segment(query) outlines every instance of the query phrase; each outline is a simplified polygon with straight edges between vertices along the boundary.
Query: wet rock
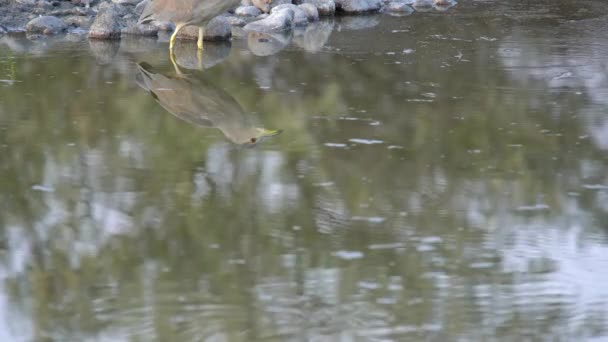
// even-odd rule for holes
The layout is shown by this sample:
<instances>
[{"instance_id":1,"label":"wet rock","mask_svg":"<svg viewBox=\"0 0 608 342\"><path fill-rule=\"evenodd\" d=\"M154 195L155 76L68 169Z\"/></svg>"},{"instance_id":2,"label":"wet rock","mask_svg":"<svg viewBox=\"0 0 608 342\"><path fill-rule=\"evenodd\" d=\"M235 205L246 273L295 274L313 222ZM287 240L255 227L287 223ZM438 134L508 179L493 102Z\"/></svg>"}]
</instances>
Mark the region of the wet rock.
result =
<instances>
[{"instance_id":1,"label":"wet rock","mask_svg":"<svg viewBox=\"0 0 608 342\"><path fill-rule=\"evenodd\" d=\"M334 28L334 21L323 21L312 23L304 28L299 29L294 32L294 43L299 47L310 52L319 52L327 42Z\"/></svg>"},{"instance_id":2,"label":"wet rock","mask_svg":"<svg viewBox=\"0 0 608 342\"><path fill-rule=\"evenodd\" d=\"M341 11L347 13L356 13L371 12L380 10L382 6L382 0L335 0L336 8L337 11Z\"/></svg>"},{"instance_id":3,"label":"wet rock","mask_svg":"<svg viewBox=\"0 0 608 342\"><path fill-rule=\"evenodd\" d=\"M303 9L298 6L291 4L285 4L274 7L271 11L271 14L288 9L293 11L294 14L293 19L293 25L298 26L304 26L308 24L308 18L307 14Z\"/></svg>"},{"instance_id":4,"label":"wet rock","mask_svg":"<svg viewBox=\"0 0 608 342\"><path fill-rule=\"evenodd\" d=\"M319 15L323 16L327 16L334 15L336 10L336 5L334 1L335 0L300 0L299 2L302 4L310 4L316 7L317 10Z\"/></svg>"},{"instance_id":5,"label":"wet rock","mask_svg":"<svg viewBox=\"0 0 608 342\"><path fill-rule=\"evenodd\" d=\"M392 15L402 15L400 16L412 14L413 10L410 6L413 2L408 0L397 0L395 1L390 1L386 3L383 9L386 12Z\"/></svg>"},{"instance_id":6,"label":"wet rock","mask_svg":"<svg viewBox=\"0 0 608 342\"><path fill-rule=\"evenodd\" d=\"M74 15L76 16L69 16L64 18L63 21L68 25L73 27L77 27L87 29L92 25L93 19L92 17L84 16L80 16Z\"/></svg>"},{"instance_id":7,"label":"wet rock","mask_svg":"<svg viewBox=\"0 0 608 342\"><path fill-rule=\"evenodd\" d=\"M225 41L230 40L232 35L231 26L229 21L227 17L222 16L218 16L213 19L209 22L205 28L204 35L204 41ZM178 35L178 39L194 40L198 39L199 26L187 26L182 29Z\"/></svg>"},{"instance_id":8,"label":"wet rock","mask_svg":"<svg viewBox=\"0 0 608 342\"><path fill-rule=\"evenodd\" d=\"M231 26L235 26L240 27L245 26L249 21L244 19L244 18L232 15L226 17Z\"/></svg>"},{"instance_id":9,"label":"wet rock","mask_svg":"<svg viewBox=\"0 0 608 342\"><path fill-rule=\"evenodd\" d=\"M270 5L271 9L272 9L278 6L286 4L292 4L292 0L271 0L270 3Z\"/></svg>"},{"instance_id":10,"label":"wet rock","mask_svg":"<svg viewBox=\"0 0 608 342\"><path fill-rule=\"evenodd\" d=\"M89 38L94 39L120 39L121 33L121 28L119 20L119 13L115 4L105 3L99 6L99 12L89 31Z\"/></svg>"},{"instance_id":11,"label":"wet rock","mask_svg":"<svg viewBox=\"0 0 608 342\"><path fill-rule=\"evenodd\" d=\"M293 36L291 32L272 33L250 32L247 37L248 47L253 54L257 56L267 56L275 54L282 50L290 44Z\"/></svg>"},{"instance_id":12,"label":"wet rock","mask_svg":"<svg viewBox=\"0 0 608 342\"><path fill-rule=\"evenodd\" d=\"M162 21L155 21L151 24L154 25L160 31L168 32L172 32L175 28L175 26L172 22Z\"/></svg>"},{"instance_id":13,"label":"wet rock","mask_svg":"<svg viewBox=\"0 0 608 342\"><path fill-rule=\"evenodd\" d=\"M439 11L445 11L451 8L457 4L456 1L446 0L435 0L434 3L434 8Z\"/></svg>"},{"instance_id":14,"label":"wet rock","mask_svg":"<svg viewBox=\"0 0 608 342\"><path fill-rule=\"evenodd\" d=\"M127 5L134 6L141 2L143 0L112 0L112 2L118 5Z\"/></svg>"},{"instance_id":15,"label":"wet rock","mask_svg":"<svg viewBox=\"0 0 608 342\"><path fill-rule=\"evenodd\" d=\"M56 34L64 31L67 29L67 25L63 21L56 17L52 16L42 16L32 20L27 23L26 28L27 33L39 33L48 35L51 34Z\"/></svg>"},{"instance_id":16,"label":"wet rock","mask_svg":"<svg viewBox=\"0 0 608 342\"><path fill-rule=\"evenodd\" d=\"M146 7L150 0L142 0L144 1L140 1L135 7L135 13L137 16L138 17L140 16L144 9Z\"/></svg>"},{"instance_id":17,"label":"wet rock","mask_svg":"<svg viewBox=\"0 0 608 342\"><path fill-rule=\"evenodd\" d=\"M75 8L53 10L49 12L48 11L49 15L56 16L67 16L71 15L78 16L91 16L95 14L95 13L92 9L88 8L74 7Z\"/></svg>"},{"instance_id":18,"label":"wet rock","mask_svg":"<svg viewBox=\"0 0 608 342\"><path fill-rule=\"evenodd\" d=\"M320 20L319 19L319 13L317 9L314 5L307 3L298 6L298 8L302 9L306 15L308 20L308 21L312 22Z\"/></svg>"},{"instance_id":19,"label":"wet rock","mask_svg":"<svg viewBox=\"0 0 608 342\"><path fill-rule=\"evenodd\" d=\"M294 11L289 8L283 8L283 9L274 11L267 17L261 20L257 21L248 24L243 28L247 31L254 31L259 32L272 33L281 32L289 30L293 27L294 15Z\"/></svg>"},{"instance_id":20,"label":"wet rock","mask_svg":"<svg viewBox=\"0 0 608 342\"><path fill-rule=\"evenodd\" d=\"M146 36L157 36L159 29L155 25L151 24L137 24L137 20L132 20L121 30L121 34L133 35Z\"/></svg>"},{"instance_id":21,"label":"wet rock","mask_svg":"<svg viewBox=\"0 0 608 342\"><path fill-rule=\"evenodd\" d=\"M416 0L412 5L413 8L417 11L421 12L425 12L429 11L433 9L434 4L433 0Z\"/></svg>"},{"instance_id":22,"label":"wet rock","mask_svg":"<svg viewBox=\"0 0 608 342\"><path fill-rule=\"evenodd\" d=\"M207 24L204 35L204 40L209 41L225 41L230 40L232 35L231 26L228 20L225 16L218 16L213 19Z\"/></svg>"},{"instance_id":23,"label":"wet rock","mask_svg":"<svg viewBox=\"0 0 608 342\"><path fill-rule=\"evenodd\" d=\"M258 8L254 6L239 6L235 11L235 15L245 17L256 17L261 14L262 14L262 11Z\"/></svg>"}]
</instances>

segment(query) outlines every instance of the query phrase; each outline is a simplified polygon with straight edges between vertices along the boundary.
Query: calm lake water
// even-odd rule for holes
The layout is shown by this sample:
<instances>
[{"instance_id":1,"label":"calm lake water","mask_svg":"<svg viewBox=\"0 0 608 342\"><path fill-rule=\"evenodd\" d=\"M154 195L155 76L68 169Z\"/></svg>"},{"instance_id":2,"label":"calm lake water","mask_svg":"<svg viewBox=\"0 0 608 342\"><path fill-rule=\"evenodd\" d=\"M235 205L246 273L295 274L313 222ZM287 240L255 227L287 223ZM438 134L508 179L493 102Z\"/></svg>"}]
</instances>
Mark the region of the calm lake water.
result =
<instances>
[{"instance_id":1,"label":"calm lake water","mask_svg":"<svg viewBox=\"0 0 608 342\"><path fill-rule=\"evenodd\" d=\"M232 44L207 44L202 60L197 57L195 41L177 45L175 68L168 57L167 37L151 40L134 38L115 43L91 42L80 36L37 39L3 36L0 40L0 341L463 341L559 341L608 340L608 37L598 1L464 1L446 12L415 13L404 17L381 15L330 19L292 36L248 36L238 32Z\"/></svg>"}]
</instances>

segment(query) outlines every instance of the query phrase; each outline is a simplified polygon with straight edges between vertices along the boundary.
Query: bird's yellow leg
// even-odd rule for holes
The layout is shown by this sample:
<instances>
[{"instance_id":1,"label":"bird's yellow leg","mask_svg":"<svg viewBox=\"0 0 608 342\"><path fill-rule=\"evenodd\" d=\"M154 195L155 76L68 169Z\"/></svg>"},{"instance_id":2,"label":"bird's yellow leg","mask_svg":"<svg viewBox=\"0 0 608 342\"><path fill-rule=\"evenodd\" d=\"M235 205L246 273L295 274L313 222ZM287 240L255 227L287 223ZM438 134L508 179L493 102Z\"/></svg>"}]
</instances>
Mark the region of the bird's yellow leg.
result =
<instances>
[{"instance_id":1,"label":"bird's yellow leg","mask_svg":"<svg viewBox=\"0 0 608 342\"><path fill-rule=\"evenodd\" d=\"M203 46L204 32L204 27L200 26L202 27L199 27L198 37L197 46L199 50L203 50Z\"/></svg>"},{"instance_id":2,"label":"bird's yellow leg","mask_svg":"<svg viewBox=\"0 0 608 342\"><path fill-rule=\"evenodd\" d=\"M175 41L176 38L178 33L185 25L186 24L176 24L175 30L174 31L170 38L170 52L173 53L173 49Z\"/></svg>"}]
</instances>

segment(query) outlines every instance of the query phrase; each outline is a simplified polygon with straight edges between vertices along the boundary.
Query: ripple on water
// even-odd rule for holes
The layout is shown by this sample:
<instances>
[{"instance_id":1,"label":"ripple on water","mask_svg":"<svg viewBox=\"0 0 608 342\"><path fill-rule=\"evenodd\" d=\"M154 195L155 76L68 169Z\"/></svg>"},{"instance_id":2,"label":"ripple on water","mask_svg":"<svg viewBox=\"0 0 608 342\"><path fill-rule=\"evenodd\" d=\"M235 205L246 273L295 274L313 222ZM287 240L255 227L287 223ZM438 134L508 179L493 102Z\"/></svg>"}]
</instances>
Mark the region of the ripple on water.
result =
<instances>
[{"instance_id":1,"label":"ripple on water","mask_svg":"<svg viewBox=\"0 0 608 342\"><path fill-rule=\"evenodd\" d=\"M359 251L355 251L342 250L332 253L333 256L345 260L351 260L360 259L364 257L364 253L363 253Z\"/></svg>"},{"instance_id":2,"label":"ripple on water","mask_svg":"<svg viewBox=\"0 0 608 342\"><path fill-rule=\"evenodd\" d=\"M354 138L347 140L350 142L358 144L370 145L377 144L382 144L385 142L381 140L370 139Z\"/></svg>"}]
</instances>

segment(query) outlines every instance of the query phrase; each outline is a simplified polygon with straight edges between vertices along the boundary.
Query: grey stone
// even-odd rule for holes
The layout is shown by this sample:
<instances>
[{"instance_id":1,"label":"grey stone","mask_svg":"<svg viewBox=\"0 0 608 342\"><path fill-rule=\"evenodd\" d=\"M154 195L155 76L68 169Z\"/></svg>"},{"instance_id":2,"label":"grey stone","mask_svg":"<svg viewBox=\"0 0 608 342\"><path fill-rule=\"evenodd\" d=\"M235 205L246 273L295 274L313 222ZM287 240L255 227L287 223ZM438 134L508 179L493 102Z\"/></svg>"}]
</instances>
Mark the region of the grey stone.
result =
<instances>
[{"instance_id":1,"label":"grey stone","mask_svg":"<svg viewBox=\"0 0 608 342\"><path fill-rule=\"evenodd\" d=\"M336 11L342 11L346 13L356 13L371 12L380 10L382 6L382 0L335 0L336 6Z\"/></svg>"},{"instance_id":2,"label":"grey stone","mask_svg":"<svg viewBox=\"0 0 608 342\"><path fill-rule=\"evenodd\" d=\"M313 5L309 3L306 3L299 5L298 8L302 9L305 13L307 17L308 21L312 22L320 20L319 19L319 13L316 7Z\"/></svg>"},{"instance_id":3,"label":"grey stone","mask_svg":"<svg viewBox=\"0 0 608 342\"><path fill-rule=\"evenodd\" d=\"M34 19L28 22L26 26L26 31L29 33L53 34L56 34L64 31L67 29L67 25L61 20L56 17L52 16L42 16Z\"/></svg>"},{"instance_id":4,"label":"grey stone","mask_svg":"<svg viewBox=\"0 0 608 342\"><path fill-rule=\"evenodd\" d=\"M235 26L240 27L244 26L249 22L241 17L233 16L228 16L226 17L231 26Z\"/></svg>"},{"instance_id":5,"label":"grey stone","mask_svg":"<svg viewBox=\"0 0 608 342\"><path fill-rule=\"evenodd\" d=\"M121 28L119 20L119 13L116 7L117 5L109 3L105 3L99 6L99 12L89 31L89 38L94 39L120 39L121 33Z\"/></svg>"},{"instance_id":6,"label":"grey stone","mask_svg":"<svg viewBox=\"0 0 608 342\"><path fill-rule=\"evenodd\" d=\"M308 3L316 7L319 15L323 16L327 16L334 15L336 10L336 5L334 1L335 0L302 0L301 3L304 4Z\"/></svg>"},{"instance_id":7,"label":"grey stone","mask_svg":"<svg viewBox=\"0 0 608 342\"><path fill-rule=\"evenodd\" d=\"M150 36L157 36L159 29L155 25L151 24L137 24L137 20L130 20L126 27L122 28L121 33L129 35Z\"/></svg>"},{"instance_id":8,"label":"grey stone","mask_svg":"<svg viewBox=\"0 0 608 342\"><path fill-rule=\"evenodd\" d=\"M304 26L308 24L308 18L307 14L303 9L298 6L291 4L283 4L273 8L271 11L271 14L288 9L292 10L294 14L293 21L293 26Z\"/></svg>"},{"instance_id":9,"label":"grey stone","mask_svg":"<svg viewBox=\"0 0 608 342\"><path fill-rule=\"evenodd\" d=\"M271 9L281 5L288 4L292 4L292 0L270 0L270 5Z\"/></svg>"},{"instance_id":10,"label":"grey stone","mask_svg":"<svg viewBox=\"0 0 608 342\"><path fill-rule=\"evenodd\" d=\"M159 31L170 32L171 32L175 29L175 25L171 22L163 21L155 21L151 24L158 28Z\"/></svg>"},{"instance_id":11,"label":"grey stone","mask_svg":"<svg viewBox=\"0 0 608 342\"><path fill-rule=\"evenodd\" d=\"M205 40L212 41L225 41L230 40L232 34L230 22L228 20L225 16L218 16L211 20L206 26L204 37Z\"/></svg>"},{"instance_id":12,"label":"grey stone","mask_svg":"<svg viewBox=\"0 0 608 342\"><path fill-rule=\"evenodd\" d=\"M286 31L292 29L293 25L294 17L294 11L289 8L285 8L280 10L274 11L267 17L261 20L257 21L248 24L243 28L247 31L252 31L269 33L273 33Z\"/></svg>"},{"instance_id":13,"label":"grey stone","mask_svg":"<svg viewBox=\"0 0 608 342\"><path fill-rule=\"evenodd\" d=\"M6 34L7 33L7 29L1 25L0 26L0 35Z\"/></svg>"},{"instance_id":14,"label":"grey stone","mask_svg":"<svg viewBox=\"0 0 608 342\"><path fill-rule=\"evenodd\" d=\"M232 35L231 26L229 21L227 17L222 16L218 16L213 19L206 25L204 33L204 41L226 41L230 39ZM178 39L194 40L198 39L199 26L187 26L182 29L178 35Z\"/></svg>"},{"instance_id":15,"label":"grey stone","mask_svg":"<svg viewBox=\"0 0 608 342\"><path fill-rule=\"evenodd\" d=\"M135 14L139 17L150 0L144 0L140 2L135 6Z\"/></svg>"},{"instance_id":16,"label":"grey stone","mask_svg":"<svg viewBox=\"0 0 608 342\"><path fill-rule=\"evenodd\" d=\"M140 3L143 0L112 0L112 2L118 5L127 5L134 6Z\"/></svg>"},{"instance_id":17,"label":"grey stone","mask_svg":"<svg viewBox=\"0 0 608 342\"><path fill-rule=\"evenodd\" d=\"M82 16L74 15L72 16L68 16L64 18L63 19L63 20L66 24L70 26L84 28L84 29L88 29L91 25L93 21L93 18L88 16Z\"/></svg>"},{"instance_id":18,"label":"grey stone","mask_svg":"<svg viewBox=\"0 0 608 342\"><path fill-rule=\"evenodd\" d=\"M415 10L421 12L426 12L432 10L433 6L434 5L433 0L416 0L412 5Z\"/></svg>"},{"instance_id":19,"label":"grey stone","mask_svg":"<svg viewBox=\"0 0 608 342\"><path fill-rule=\"evenodd\" d=\"M253 4L251 0L241 0L241 6L252 6Z\"/></svg>"},{"instance_id":20,"label":"grey stone","mask_svg":"<svg viewBox=\"0 0 608 342\"><path fill-rule=\"evenodd\" d=\"M409 6L412 2L408 0L395 0L387 2L382 10L392 15L397 15L402 16L411 14L414 10Z\"/></svg>"},{"instance_id":21,"label":"grey stone","mask_svg":"<svg viewBox=\"0 0 608 342\"><path fill-rule=\"evenodd\" d=\"M255 17L261 14L262 12L260 9L254 6L241 6L235 9L235 15L245 17Z\"/></svg>"},{"instance_id":22,"label":"grey stone","mask_svg":"<svg viewBox=\"0 0 608 342\"><path fill-rule=\"evenodd\" d=\"M439 11L445 11L451 8L457 4L457 2L452 0L435 0L434 3L434 8Z\"/></svg>"}]
</instances>

